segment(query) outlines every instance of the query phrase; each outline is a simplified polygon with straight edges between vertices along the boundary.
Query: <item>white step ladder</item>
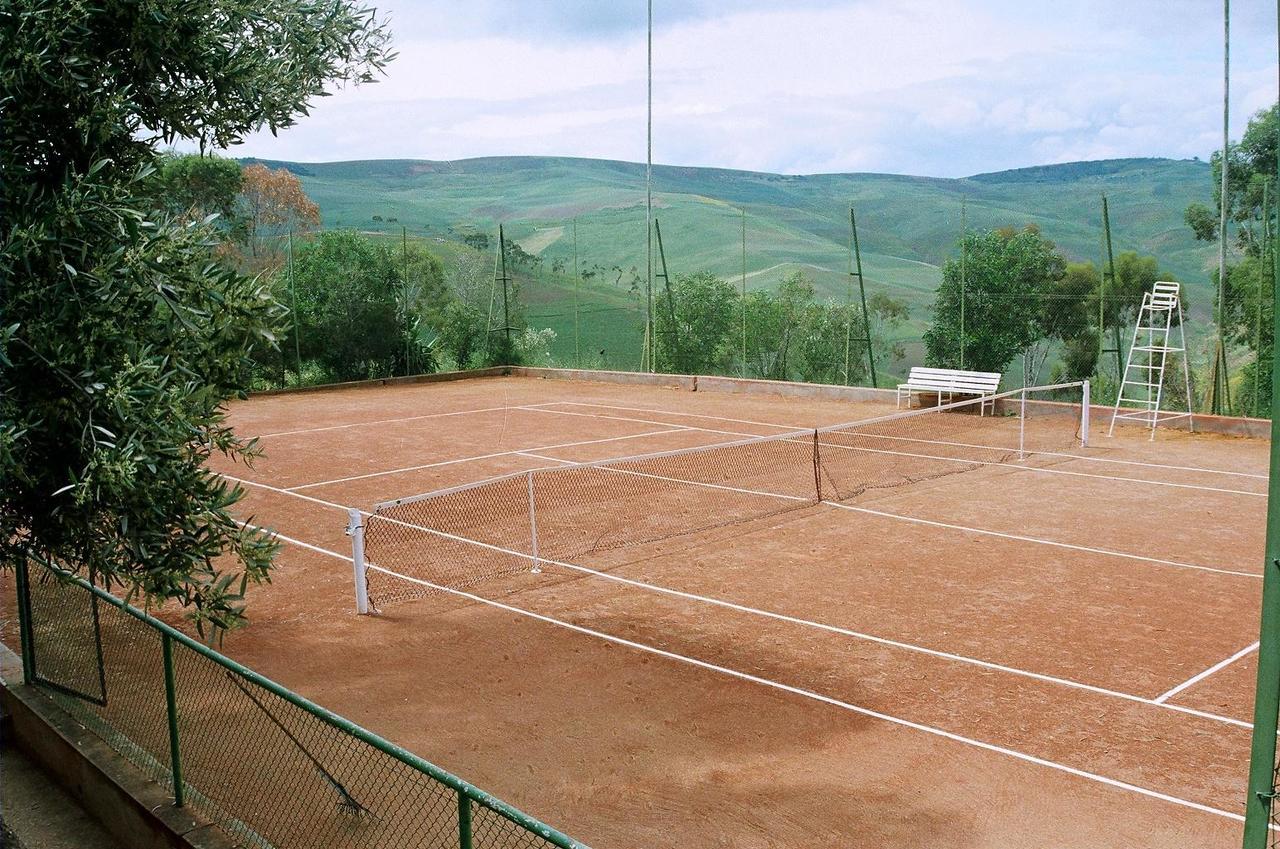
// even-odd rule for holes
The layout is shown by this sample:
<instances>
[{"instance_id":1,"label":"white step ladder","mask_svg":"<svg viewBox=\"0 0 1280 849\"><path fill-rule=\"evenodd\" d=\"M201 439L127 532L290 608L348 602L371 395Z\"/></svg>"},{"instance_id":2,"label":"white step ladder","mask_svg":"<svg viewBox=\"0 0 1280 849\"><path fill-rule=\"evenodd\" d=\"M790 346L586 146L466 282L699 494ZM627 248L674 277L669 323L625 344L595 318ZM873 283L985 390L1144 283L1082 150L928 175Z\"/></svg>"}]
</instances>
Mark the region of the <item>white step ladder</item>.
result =
<instances>
[{"instance_id":1,"label":"white step ladder","mask_svg":"<svg viewBox=\"0 0 1280 849\"><path fill-rule=\"evenodd\" d=\"M1155 283L1151 292L1145 292L1134 329L1133 339L1118 394L1108 435L1113 434L1116 421L1120 419L1139 421L1151 428L1150 439L1154 439L1156 426L1160 423L1183 417L1191 418L1190 427L1194 432L1194 422L1190 408L1190 384L1180 297L1180 283L1162 281ZM1181 353L1187 408L1185 412L1162 411L1164 377L1169 354ZM1170 345L1170 337L1175 311L1178 316L1177 322L1178 346ZM1121 406L1137 407L1121 413Z\"/></svg>"}]
</instances>

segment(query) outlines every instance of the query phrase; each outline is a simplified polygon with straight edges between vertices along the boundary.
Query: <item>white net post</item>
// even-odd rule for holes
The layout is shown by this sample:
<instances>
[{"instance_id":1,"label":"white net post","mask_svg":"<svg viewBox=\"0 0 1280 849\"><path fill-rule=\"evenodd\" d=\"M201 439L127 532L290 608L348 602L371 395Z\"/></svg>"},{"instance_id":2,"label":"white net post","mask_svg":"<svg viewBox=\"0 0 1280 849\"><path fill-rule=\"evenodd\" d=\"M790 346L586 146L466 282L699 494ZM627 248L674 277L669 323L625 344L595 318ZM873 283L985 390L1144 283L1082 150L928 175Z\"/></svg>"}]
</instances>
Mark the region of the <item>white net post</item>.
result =
<instances>
[{"instance_id":1,"label":"white net post","mask_svg":"<svg viewBox=\"0 0 1280 849\"><path fill-rule=\"evenodd\" d=\"M1089 432L1091 408L1091 388L1090 381L1086 379L1082 384L1082 399L1080 429L1080 441L1082 447L1087 447L1089 443Z\"/></svg>"},{"instance_id":2,"label":"white net post","mask_svg":"<svg viewBox=\"0 0 1280 849\"><path fill-rule=\"evenodd\" d=\"M534 487L534 474L530 470L527 474L527 484L531 541L531 550L533 558L533 565L531 572L536 574L541 572L536 513Z\"/></svg>"},{"instance_id":3,"label":"white net post","mask_svg":"<svg viewBox=\"0 0 1280 849\"><path fill-rule=\"evenodd\" d=\"M352 554L353 570L356 604L358 614L367 614L369 610L366 573L364 527L361 512L355 508L348 508L349 521L347 532L352 540Z\"/></svg>"},{"instance_id":4,"label":"white net post","mask_svg":"<svg viewBox=\"0 0 1280 849\"><path fill-rule=\"evenodd\" d=\"M1019 433L1018 456L1019 460L1025 459L1025 435L1027 412L1027 393L1025 385L1021 390L1020 397L1019 428Z\"/></svg>"}]
</instances>

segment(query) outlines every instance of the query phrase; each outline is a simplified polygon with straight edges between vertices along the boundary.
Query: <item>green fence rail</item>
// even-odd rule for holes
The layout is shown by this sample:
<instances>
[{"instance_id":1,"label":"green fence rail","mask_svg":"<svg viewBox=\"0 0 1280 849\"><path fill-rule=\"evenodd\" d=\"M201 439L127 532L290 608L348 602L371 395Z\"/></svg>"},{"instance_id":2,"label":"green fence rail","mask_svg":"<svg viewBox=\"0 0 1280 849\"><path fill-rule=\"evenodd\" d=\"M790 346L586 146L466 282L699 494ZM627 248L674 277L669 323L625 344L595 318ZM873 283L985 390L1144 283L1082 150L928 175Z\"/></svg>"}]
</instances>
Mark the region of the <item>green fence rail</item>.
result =
<instances>
[{"instance_id":1,"label":"green fence rail","mask_svg":"<svg viewBox=\"0 0 1280 849\"><path fill-rule=\"evenodd\" d=\"M529 849L586 847L474 786L262 676L80 578L52 566L19 564L17 571L19 625L25 681L45 688L61 707L172 794L175 802L216 824L240 845L256 847L421 847L433 849Z\"/></svg>"}]
</instances>

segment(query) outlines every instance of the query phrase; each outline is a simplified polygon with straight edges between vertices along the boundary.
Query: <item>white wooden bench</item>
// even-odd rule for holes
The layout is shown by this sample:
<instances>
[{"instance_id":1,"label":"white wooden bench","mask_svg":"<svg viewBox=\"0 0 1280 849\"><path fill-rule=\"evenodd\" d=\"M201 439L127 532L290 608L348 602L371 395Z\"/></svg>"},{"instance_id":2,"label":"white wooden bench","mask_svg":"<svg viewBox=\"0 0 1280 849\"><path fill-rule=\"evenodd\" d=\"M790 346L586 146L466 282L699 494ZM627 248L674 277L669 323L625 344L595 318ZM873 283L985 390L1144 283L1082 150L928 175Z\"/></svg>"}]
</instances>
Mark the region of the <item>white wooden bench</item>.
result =
<instances>
[{"instance_id":1,"label":"white wooden bench","mask_svg":"<svg viewBox=\"0 0 1280 849\"><path fill-rule=\"evenodd\" d=\"M984 414L988 406L994 412L995 400L993 396L998 392L1001 373L995 373L921 367L911 367L907 382L897 385L897 404L900 408L905 396L909 407L914 393L937 393L938 405L942 406L944 396L949 400L956 395L973 395L982 399L979 405L980 415Z\"/></svg>"}]
</instances>

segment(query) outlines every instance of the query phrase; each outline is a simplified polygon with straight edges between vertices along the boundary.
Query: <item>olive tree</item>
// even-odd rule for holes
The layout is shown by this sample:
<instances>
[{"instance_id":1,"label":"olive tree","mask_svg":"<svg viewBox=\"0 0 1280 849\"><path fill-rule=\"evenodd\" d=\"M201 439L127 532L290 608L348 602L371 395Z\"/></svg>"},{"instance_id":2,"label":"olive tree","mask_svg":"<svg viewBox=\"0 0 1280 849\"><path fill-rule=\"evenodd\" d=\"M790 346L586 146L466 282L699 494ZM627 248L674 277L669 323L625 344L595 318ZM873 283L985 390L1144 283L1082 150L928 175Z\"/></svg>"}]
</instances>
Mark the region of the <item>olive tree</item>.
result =
<instances>
[{"instance_id":1,"label":"olive tree","mask_svg":"<svg viewBox=\"0 0 1280 849\"><path fill-rule=\"evenodd\" d=\"M268 535L238 522L230 511L243 492L206 465L213 454L249 461L255 445L237 436L226 422L225 402L244 393L252 353L275 342L281 309L263 285L211 259L218 235L202 222L157 208L147 184L164 146L185 138L204 150L227 148L255 130L287 128L331 83L371 81L388 59L388 33L372 12L345 0L187 0L67 2L63 0L8 0L0 8L0 231L0 524L0 563L6 568L37 557L149 600L180 602L202 630L229 627L242 621L244 588L268 577L275 544Z\"/></svg>"}]
</instances>

